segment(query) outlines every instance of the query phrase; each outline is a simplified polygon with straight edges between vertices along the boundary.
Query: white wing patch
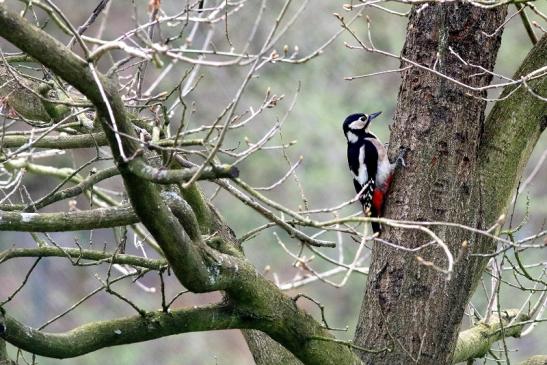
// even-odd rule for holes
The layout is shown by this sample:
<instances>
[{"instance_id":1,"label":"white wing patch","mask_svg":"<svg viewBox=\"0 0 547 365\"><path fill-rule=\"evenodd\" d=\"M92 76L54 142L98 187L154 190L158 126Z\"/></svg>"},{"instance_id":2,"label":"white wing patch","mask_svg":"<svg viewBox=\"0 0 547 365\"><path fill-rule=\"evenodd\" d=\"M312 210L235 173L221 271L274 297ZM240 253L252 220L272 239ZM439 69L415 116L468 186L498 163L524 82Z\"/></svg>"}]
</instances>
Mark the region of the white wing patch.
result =
<instances>
[{"instance_id":1,"label":"white wing patch","mask_svg":"<svg viewBox=\"0 0 547 365\"><path fill-rule=\"evenodd\" d=\"M354 176L361 186L364 186L368 179L368 174L367 169L365 163L365 148L363 144L359 150L359 155L358 162L359 160L358 176Z\"/></svg>"}]
</instances>

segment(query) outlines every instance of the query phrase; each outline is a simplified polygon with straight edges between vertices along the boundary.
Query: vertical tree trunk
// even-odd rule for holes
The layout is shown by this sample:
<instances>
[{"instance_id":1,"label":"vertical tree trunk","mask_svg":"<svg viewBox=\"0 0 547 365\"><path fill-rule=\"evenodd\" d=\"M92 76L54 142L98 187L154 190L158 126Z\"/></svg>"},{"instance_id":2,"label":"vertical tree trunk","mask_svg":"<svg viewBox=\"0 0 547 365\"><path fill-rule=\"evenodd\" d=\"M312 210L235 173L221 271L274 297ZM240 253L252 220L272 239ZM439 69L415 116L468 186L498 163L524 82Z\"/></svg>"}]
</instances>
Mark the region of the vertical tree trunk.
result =
<instances>
[{"instance_id":1,"label":"vertical tree trunk","mask_svg":"<svg viewBox=\"0 0 547 365\"><path fill-rule=\"evenodd\" d=\"M407 158L408 166L399 175L386 207L386 215L393 219L454 222L481 228L480 213L481 209L479 178L479 147L484 121L485 101L466 95L469 91L430 72L415 67L404 72L398 102L390 143L390 151L393 156L401 145L412 149ZM450 364L465 305L473 290L475 274L481 270L481 261L466 257L456 264L451 280L442 273L419 263L413 253L407 253L376 243L355 339L356 344L368 348L390 347L392 352L379 354L362 353L361 358L368 364ZM492 71L500 43L501 32L491 36L502 24L506 15L506 7L487 10L469 5L430 5L426 7L418 6L413 9L409 22L403 56L471 86L484 86L490 84L491 76L461 61L452 53L451 49L469 63ZM382 238L399 245L414 248L431 240L426 235L417 231L386 229ZM477 237L467 232L445 227L436 231L447 244L456 257L464 241L475 242ZM434 245L420 251L419 255L441 267L446 268L446 256L439 247Z\"/></svg>"}]
</instances>

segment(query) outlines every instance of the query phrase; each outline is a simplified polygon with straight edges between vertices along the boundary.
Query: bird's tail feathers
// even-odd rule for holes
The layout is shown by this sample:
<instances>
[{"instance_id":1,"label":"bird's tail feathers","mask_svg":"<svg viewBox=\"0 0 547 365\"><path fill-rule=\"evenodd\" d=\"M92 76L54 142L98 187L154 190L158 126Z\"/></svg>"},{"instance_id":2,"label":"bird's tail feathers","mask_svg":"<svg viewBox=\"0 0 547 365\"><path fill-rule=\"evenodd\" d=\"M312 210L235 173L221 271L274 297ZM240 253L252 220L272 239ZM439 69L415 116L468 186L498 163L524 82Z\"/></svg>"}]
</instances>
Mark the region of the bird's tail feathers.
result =
<instances>
[{"instance_id":1,"label":"bird's tail feathers","mask_svg":"<svg viewBox=\"0 0 547 365\"><path fill-rule=\"evenodd\" d=\"M372 229L374 234L378 233L378 236L382 231L382 229L380 223L376 222L371 222Z\"/></svg>"}]
</instances>

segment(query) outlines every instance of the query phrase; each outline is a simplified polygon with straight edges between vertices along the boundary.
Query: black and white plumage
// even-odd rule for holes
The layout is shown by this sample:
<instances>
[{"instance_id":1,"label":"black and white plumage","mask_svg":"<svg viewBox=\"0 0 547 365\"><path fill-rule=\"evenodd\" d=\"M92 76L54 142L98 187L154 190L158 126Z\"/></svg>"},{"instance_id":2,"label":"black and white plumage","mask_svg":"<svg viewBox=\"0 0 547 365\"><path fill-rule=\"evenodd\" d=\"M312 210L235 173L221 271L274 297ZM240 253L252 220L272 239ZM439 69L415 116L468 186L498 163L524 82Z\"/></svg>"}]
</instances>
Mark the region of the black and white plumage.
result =
<instances>
[{"instance_id":1,"label":"black and white plumage","mask_svg":"<svg viewBox=\"0 0 547 365\"><path fill-rule=\"evenodd\" d=\"M404 165L404 161L401 154L398 158L396 162L392 164L388 159L387 152L384 146L376 136L368 130L371 121L382 113L380 111L369 115L361 113L348 115L343 124L343 131L348 143L347 150L347 155L349 167L353 177L353 183L356 191L359 195L359 199L363 207L364 214L374 217L381 217L384 199L392 179L395 168L400 164ZM377 222L371 222L373 233L381 232L381 225Z\"/></svg>"}]
</instances>

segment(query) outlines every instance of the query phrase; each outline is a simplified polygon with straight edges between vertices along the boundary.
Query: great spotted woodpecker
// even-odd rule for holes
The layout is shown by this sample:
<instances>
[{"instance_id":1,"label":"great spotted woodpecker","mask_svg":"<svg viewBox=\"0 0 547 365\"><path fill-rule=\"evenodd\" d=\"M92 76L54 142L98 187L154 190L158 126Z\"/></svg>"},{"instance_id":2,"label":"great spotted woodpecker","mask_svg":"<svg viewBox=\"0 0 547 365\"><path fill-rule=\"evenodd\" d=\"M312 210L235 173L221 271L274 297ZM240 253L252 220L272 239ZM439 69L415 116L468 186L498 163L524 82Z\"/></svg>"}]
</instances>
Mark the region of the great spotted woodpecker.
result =
<instances>
[{"instance_id":1,"label":"great spotted woodpecker","mask_svg":"<svg viewBox=\"0 0 547 365\"><path fill-rule=\"evenodd\" d=\"M389 161L385 147L375 135L368 130L371 121L382 113L380 111L369 115L360 113L348 115L343 124L343 130L348 143L347 150L347 155L349 167L353 177L353 184L363 207L363 211L366 216L377 217L381 217L384 203L384 199L393 178L395 170L398 166L405 166L404 157L406 149L402 149L394 164ZM381 227L378 222L371 222L373 233L381 233Z\"/></svg>"}]
</instances>

